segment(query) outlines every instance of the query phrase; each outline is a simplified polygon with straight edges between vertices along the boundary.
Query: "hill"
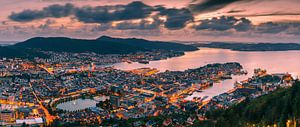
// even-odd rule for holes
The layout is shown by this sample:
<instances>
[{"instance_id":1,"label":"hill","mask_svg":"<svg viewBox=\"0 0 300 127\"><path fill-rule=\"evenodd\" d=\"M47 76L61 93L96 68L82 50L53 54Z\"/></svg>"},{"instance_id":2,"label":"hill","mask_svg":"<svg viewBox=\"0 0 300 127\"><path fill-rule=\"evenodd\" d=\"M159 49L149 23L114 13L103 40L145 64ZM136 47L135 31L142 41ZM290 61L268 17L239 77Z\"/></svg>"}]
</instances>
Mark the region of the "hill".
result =
<instances>
[{"instance_id":1,"label":"hill","mask_svg":"<svg viewBox=\"0 0 300 127\"><path fill-rule=\"evenodd\" d=\"M46 51L69 52L93 52L101 54L123 54L132 53L140 51L161 50L189 51L198 50L195 47L176 43L164 42L151 41L140 39L127 39L113 38L105 36L103 36L95 40L74 39L62 37L51 37L47 38L41 37L33 38L26 41L22 42L12 46L12 47L19 48L23 48L38 49Z\"/></svg>"},{"instance_id":2,"label":"hill","mask_svg":"<svg viewBox=\"0 0 300 127\"><path fill-rule=\"evenodd\" d=\"M144 49L117 42L112 43L106 42L102 42L94 40L89 40L75 39L60 37L53 37L49 38L37 37L38 38L33 38L17 44L12 46L13 48L24 49L39 49L43 51L47 51L66 52L72 52L76 53L87 52L93 52L103 54L108 54L113 53L118 54L127 53L144 50Z\"/></svg>"},{"instance_id":3,"label":"hill","mask_svg":"<svg viewBox=\"0 0 300 127\"><path fill-rule=\"evenodd\" d=\"M6 47L0 46L0 57L15 57L27 55L25 53L20 51L16 50Z\"/></svg>"},{"instance_id":4,"label":"hill","mask_svg":"<svg viewBox=\"0 0 300 127\"><path fill-rule=\"evenodd\" d=\"M255 124L257 126L264 126L278 124L276 125L281 127L285 126L287 121L293 121L297 120L298 124L300 119L300 83L298 80L291 88L285 89L280 89L270 94L251 100L247 100L230 108L226 110L220 110L214 111L208 114L208 118L214 121L216 126L228 127L241 126L247 126Z\"/></svg>"},{"instance_id":5,"label":"hill","mask_svg":"<svg viewBox=\"0 0 300 127\"><path fill-rule=\"evenodd\" d=\"M27 58L31 59L35 57L48 57L48 56L42 53L35 50L31 50L21 49L16 48L7 46L0 46L0 58L6 57L7 58Z\"/></svg>"},{"instance_id":6,"label":"hill","mask_svg":"<svg viewBox=\"0 0 300 127\"><path fill-rule=\"evenodd\" d=\"M196 47L188 45L177 43L170 42L154 41L150 41L142 39L132 38L123 39L121 38L114 38L106 36L103 36L97 39L98 41L114 43L115 42L119 42L124 44L128 44L129 45L138 47L143 48L150 50L166 50L183 51L193 51L198 50Z\"/></svg>"},{"instance_id":7,"label":"hill","mask_svg":"<svg viewBox=\"0 0 300 127\"><path fill-rule=\"evenodd\" d=\"M166 42L154 41L147 41L149 40L131 38L127 39L113 38L107 36L103 36L99 38L94 40L75 39L63 37L38 37L29 39L23 42L18 43L14 45L6 46L1 47L2 51L0 51L0 57L28 57L43 56L40 51L44 51L67 52L78 53L89 52L94 52L100 54L126 54L133 53L141 51L162 50L187 51L193 51L198 49L193 46L186 45L177 43Z\"/></svg>"},{"instance_id":8,"label":"hill","mask_svg":"<svg viewBox=\"0 0 300 127\"><path fill-rule=\"evenodd\" d=\"M193 46L204 47L212 48L216 48L229 49L237 51L279 51L296 50L300 50L300 44L294 43L234 43L216 42L211 42L213 43L203 44L193 44Z\"/></svg>"}]
</instances>

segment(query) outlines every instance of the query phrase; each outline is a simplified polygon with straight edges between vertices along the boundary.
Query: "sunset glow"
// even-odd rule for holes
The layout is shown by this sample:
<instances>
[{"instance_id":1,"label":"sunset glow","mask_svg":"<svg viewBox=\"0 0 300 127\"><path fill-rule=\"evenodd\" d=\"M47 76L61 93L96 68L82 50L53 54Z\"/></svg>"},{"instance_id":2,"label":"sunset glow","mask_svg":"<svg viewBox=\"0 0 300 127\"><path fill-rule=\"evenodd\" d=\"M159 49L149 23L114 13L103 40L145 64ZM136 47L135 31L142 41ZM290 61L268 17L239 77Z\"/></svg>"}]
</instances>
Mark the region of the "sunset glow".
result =
<instances>
[{"instance_id":1,"label":"sunset glow","mask_svg":"<svg viewBox=\"0 0 300 127\"><path fill-rule=\"evenodd\" d=\"M63 36L77 38L86 38L93 39L103 35L109 35L117 37L140 37L153 40L208 41L234 41L257 42L297 42L300 28L299 24L300 20L299 2L296 0L284 0L264 1L256 0L250 1L244 0L218 4L207 4L205 0L192 1L188 0L162 0L158 1L148 0L142 0L138 2L129 0L72 0L68 1L48 0L27 0L26 2L22 0L10 0L8 1L0 1L0 7L2 11L0 13L0 36L2 41L16 41L25 40L32 37L39 36ZM97 15L102 15L100 11L96 12L97 9L109 7L108 13L113 14L119 6L127 6L133 2L139 6L143 6L151 10L135 10L143 14L136 17L121 18L110 16L108 21L103 21L96 19ZM251 23L247 24L241 24L242 30L238 30L229 24L225 25L228 20L222 21L223 26L218 25L218 21L209 21L213 18L218 18L224 16L231 16L237 19L246 18ZM62 12L58 12L42 9L53 6L63 9L67 9L66 3L70 5L70 13L63 14ZM87 15L79 15L79 11L86 11L87 8L93 9L95 14ZM155 31L142 36L136 33L146 31L144 30ZM201 25L206 20L214 24L207 26ZM49 16L44 16L40 17L42 13L48 13ZM184 36L179 39L174 39L178 36ZM132 12L128 11L125 13L135 13L133 9ZM275 28L277 32L270 32ZM80 32L87 33L83 36ZM90 22L87 20L99 20ZM273 24L264 25L268 22ZM128 25L125 27L120 25ZM27 13L26 11L32 11ZM201 9L208 8L205 10ZM186 16L191 15L191 17Z\"/></svg>"}]
</instances>

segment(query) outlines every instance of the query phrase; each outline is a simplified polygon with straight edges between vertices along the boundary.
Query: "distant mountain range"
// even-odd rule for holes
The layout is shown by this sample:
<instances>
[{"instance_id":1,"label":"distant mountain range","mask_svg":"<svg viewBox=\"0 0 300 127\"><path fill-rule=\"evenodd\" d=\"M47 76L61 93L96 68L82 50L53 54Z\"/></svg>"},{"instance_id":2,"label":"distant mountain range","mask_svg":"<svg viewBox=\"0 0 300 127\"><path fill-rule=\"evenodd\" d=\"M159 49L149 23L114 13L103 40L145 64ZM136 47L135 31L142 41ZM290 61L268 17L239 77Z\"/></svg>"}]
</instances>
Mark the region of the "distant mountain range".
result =
<instances>
[{"instance_id":1,"label":"distant mountain range","mask_svg":"<svg viewBox=\"0 0 300 127\"><path fill-rule=\"evenodd\" d=\"M201 47L216 48L229 49L237 51L279 51L296 50L300 50L300 44L294 43L238 43L220 42L210 42L212 43L202 44L191 44L194 46Z\"/></svg>"},{"instance_id":2,"label":"distant mountain range","mask_svg":"<svg viewBox=\"0 0 300 127\"><path fill-rule=\"evenodd\" d=\"M71 52L76 53L89 52L94 52L100 54L124 54L133 53L141 51L161 50L186 51L194 51L199 49L190 45L186 45L177 43L156 41L150 41L142 39L130 38L126 39L107 37L109 36L103 36L99 38L94 40L75 39L63 37L40 37L32 38L23 42L17 43L13 45L5 46L0 47L0 57L16 57L27 58L31 57L32 58L37 56L42 57L47 57L39 51Z\"/></svg>"},{"instance_id":3,"label":"distant mountain range","mask_svg":"<svg viewBox=\"0 0 300 127\"><path fill-rule=\"evenodd\" d=\"M4 46L11 45L15 44L17 42L11 41L0 41L0 46Z\"/></svg>"}]
</instances>

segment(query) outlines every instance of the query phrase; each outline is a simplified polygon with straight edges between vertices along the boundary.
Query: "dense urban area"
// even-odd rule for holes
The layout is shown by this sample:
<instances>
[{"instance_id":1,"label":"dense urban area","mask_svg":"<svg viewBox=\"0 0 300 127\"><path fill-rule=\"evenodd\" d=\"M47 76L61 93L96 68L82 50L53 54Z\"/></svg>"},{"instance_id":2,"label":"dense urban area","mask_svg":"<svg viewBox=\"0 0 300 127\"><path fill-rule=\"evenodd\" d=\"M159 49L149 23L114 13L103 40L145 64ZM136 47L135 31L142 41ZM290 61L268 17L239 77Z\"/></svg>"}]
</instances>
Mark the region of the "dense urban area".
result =
<instances>
[{"instance_id":1,"label":"dense urban area","mask_svg":"<svg viewBox=\"0 0 300 127\"><path fill-rule=\"evenodd\" d=\"M154 68L141 68L127 71L115 69L112 64L122 62L139 62L146 65L149 61L158 60L184 55L184 52L167 52L159 51L140 52L124 55L101 55L93 53L59 53L48 51L43 52L52 57L46 58L36 58L33 60L14 58L15 59L5 58L1 59L0 73L1 111L0 117L1 125L24 126L28 125L33 126L78 126L83 125L100 126L173 126L177 125L186 126L191 126L203 121L208 121L207 113L213 110L222 109L226 109L247 99L252 99L269 93L279 88L284 88L292 86L294 80L291 75L286 73L280 74L268 74L266 70L260 69L256 69L252 77L243 81L238 81L234 84L235 88L227 92L211 98L207 97L209 96L186 99L195 92L199 92L223 80L231 79L233 75L243 75L247 73L239 63L217 63L208 65L194 69L190 69L183 71L169 71L161 72ZM75 107L81 103L94 103L85 107ZM171 117L180 115L182 117Z\"/></svg>"},{"instance_id":2,"label":"dense urban area","mask_svg":"<svg viewBox=\"0 0 300 127\"><path fill-rule=\"evenodd\" d=\"M300 0L0 0L0 127L300 127L300 4Z\"/></svg>"}]
</instances>

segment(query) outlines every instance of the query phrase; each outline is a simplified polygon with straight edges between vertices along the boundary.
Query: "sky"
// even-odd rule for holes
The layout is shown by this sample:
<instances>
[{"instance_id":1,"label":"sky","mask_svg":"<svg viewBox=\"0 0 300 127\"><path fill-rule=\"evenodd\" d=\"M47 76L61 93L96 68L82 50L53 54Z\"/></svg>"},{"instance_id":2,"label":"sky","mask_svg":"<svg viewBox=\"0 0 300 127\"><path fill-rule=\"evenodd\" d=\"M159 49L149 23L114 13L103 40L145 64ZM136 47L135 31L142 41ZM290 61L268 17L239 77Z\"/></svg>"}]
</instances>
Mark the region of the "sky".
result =
<instances>
[{"instance_id":1,"label":"sky","mask_svg":"<svg viewBox=\"0 0 300 127\"><path fill-rule=\"evenodd\" d=\"M210 41L233 42L261 42L300 43L300 4L299 0L0 0L0 41L23 41L33 37L43 36L44 37L66 37L88 39L94 39L104 35L115 37L130 38L141 38L153 40L172 41Z\"/></svg>"}]
</instances>

